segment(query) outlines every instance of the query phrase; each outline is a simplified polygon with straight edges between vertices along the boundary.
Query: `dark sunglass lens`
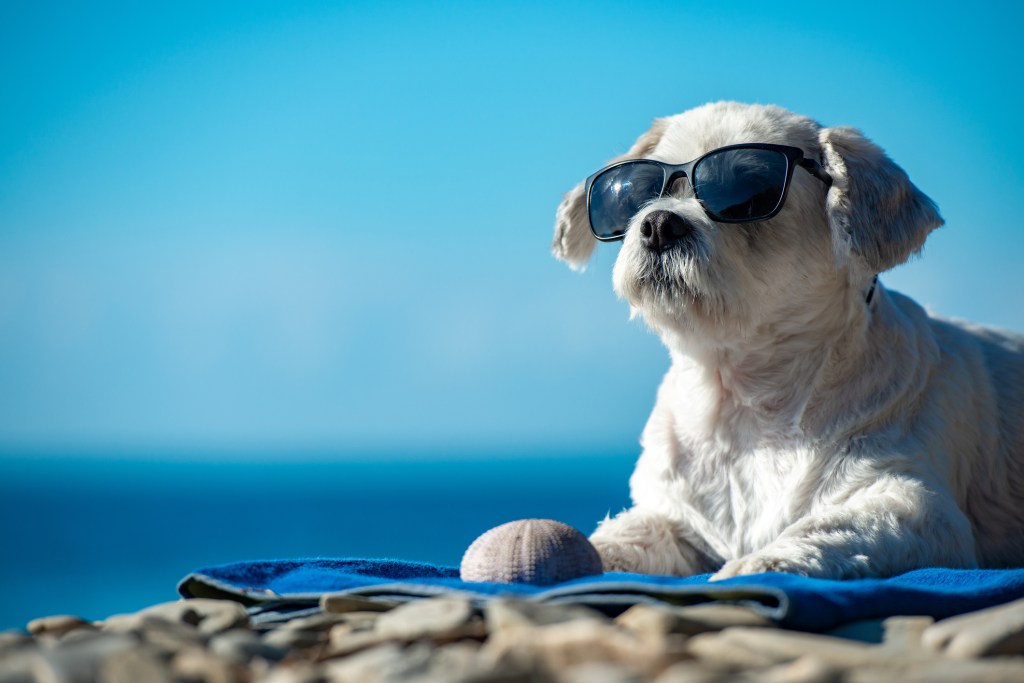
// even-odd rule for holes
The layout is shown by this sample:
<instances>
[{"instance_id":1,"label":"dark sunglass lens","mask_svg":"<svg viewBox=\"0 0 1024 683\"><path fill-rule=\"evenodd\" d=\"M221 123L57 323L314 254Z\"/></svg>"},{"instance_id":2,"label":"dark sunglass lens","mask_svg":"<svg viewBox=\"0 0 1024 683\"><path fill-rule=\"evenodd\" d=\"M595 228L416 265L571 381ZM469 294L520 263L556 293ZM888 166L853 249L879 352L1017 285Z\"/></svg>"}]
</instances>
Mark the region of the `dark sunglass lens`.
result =
<instances>
[{"instance_id":1,"label":"dark sunglass lens","mask_svg":"<svg viewBox=\"0 0 1024 683\"><path fill-rule=\"evenodd\" d=\"M630 220L637 214L644 204L659 197L664 185L664 172L661 166L651 163L637 162L620 165L606 171L594 180L590 193L588 206L590 223L596 236L606 238L622 237Z\"/></svg>"},{"instance_id":2,"label":"dark sunglass lens","mask_svg":"<svg viewBox=\"0 0 1024 683\"><path fill-rule=\"evenodd\" d=\"M780 152L760 149L734 149L711 154L700 161L693 170L693 183L695 194L708 211L718 217L728 220L756 220L766 217L778 207L783 195L789 164L787 157Z\"/></svg>"}]
</instances>

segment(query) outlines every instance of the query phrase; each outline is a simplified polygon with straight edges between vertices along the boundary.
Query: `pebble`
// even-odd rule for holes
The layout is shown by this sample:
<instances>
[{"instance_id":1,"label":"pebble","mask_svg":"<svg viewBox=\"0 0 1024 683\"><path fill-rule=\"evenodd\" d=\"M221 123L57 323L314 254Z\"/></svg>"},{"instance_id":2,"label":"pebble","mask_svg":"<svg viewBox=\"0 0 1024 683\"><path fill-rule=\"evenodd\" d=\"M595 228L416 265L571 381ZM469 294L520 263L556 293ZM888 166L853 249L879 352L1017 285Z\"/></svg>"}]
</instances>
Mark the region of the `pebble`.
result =
<instances>
[{"instance_id":1,"label":"pebble","mask_svg":"<svg viewBox=\"0 0 1024 683\"><path fill-rule=\"evenodd\" d=\"M81 676L65 676L60 670L56 669L51 661L38 652L24 652L11 655L0 657L0 682L5 683L76 683L84 678Z\"/></svg>"},{"instance_id":2,"label":"pebble","mask_svg":"<svg viewBox=\"0 0 1024 683\"><path fill-rule=\"evenodd\" d=\"M959 660L933 656L931 660L925 660L909 665L897 665L887 668L876 666L868 666L845 670L842 683L875 683L888 680L897 680L902 683L1019 683L1024 680L1024 663L1017 658L1000 658L984 660Z\"/></svg>"},{"instance_id":3,"label":"pebble","mask_svg":"<svg viewBox=\"0 0 1024 683\"><path fill-rule=\"evenodd\" d=\"M108 631L123 632L144 630L147 621L158 620L184 624L195 627L200 634L209 635L249 625L249 617L244 607L238 603L226 600L200 599L191 599L160 604L147 608L133 614L112 616L101 623L101 628Z\"/></svg>"},{"instance_id":4,"label":"pebble","mask_svg":"<svg viewBox=\"0 0 1024 683\"><path fill-rule=\"evenodd\" d=\"M228 661L240 664L245 664L258 657L271 661L277 661L284 658L287 654L287 649L263 642L258 635L251 631L243 629L235 629L220 634L211 639L209 646L210 652Z\"/></svg>"},{"instance_id":5,"label":"pebble","mask_svg":"<svg viewBox=\"0 0 1024 683\"><path fill-rule=\"evenodd\" d=\"M370 626L376 619L379 613L369 612L351 612L346 614L328 613L323 613L310 616L297 618L284 622L271 632L283 630L290 631L329 632L334 626L344 623L351 623L360 617L355 615L369 615Z\"/></svg>"},{"instance_id":6,"label":"pebble","mask_svg":"<svg viewBox=\"0 0 1024 683\"><path fill-rule=\"evenodd\" d=\"M676 624L677 632L693 635L710 631L717 631L731 627L775 627L774 623L764 615L752 609L736 605L722 604L705 604L673 608L671 612L677 619Z\"/></svg>"},{"instance_id":7,"label":"pebble","mask_svg":"<svg viewBox=\"0 0 1024 683\"><path fill-rule=\"evenodd\" d=\"M36 635L46 634L58 636L64 635L74 630L79 629L96 630L92 623L76 616L66 615L57 615L32 620L27 625L27 629L31 634Z\"/></svg>"},{"instance_id":8,"label":"pebble","mask_svg":"<svg viewBox=\"0 0 1024 683\"><path fill-rule=\"evenodd\" d=\"M1001 655L1024 655L1024 599L1011 603L943 620L925 629L921 637L923 645L933 651L941 652L951 657L963 659Z\"/></svg>"},{"instance_id":9,"label":"pebble","mask_svg":"<svg viewBox=\"0 0 1024 683\"><path fill-rule=\"evenodd\" d=\"M50 650L45 652L45 662L58 676L58 681L76 683L80 681L93 681L98 679L100 668L105 660L139 648L140 642L138 638L124 634L101 633L97 632L86 638L82 638L69 642L59 642Z\"/></svg>"},{"instance_id":10,"label":"pebble","mask_svg":"<svg viewBox=\"0 0 1024 683\"><path fill-rule=\"evenodd\" d=\"M710 666L705 662L681 661L670 666L654 679L654 683L734 683L739 680L748 681L751 679L742 679L737 677L735 669L724 667Z\"/></svg>"},{"instance_id":11,"label":"pebble","mask_svg":"<svg viewBox=\"0 0 1024 683\"><path fill-rule=\"evenodd\" d=\"M287 651L293 649L304 649L323 646L328 642L328 632L315 630L279 628L270 631L263 635L262 642L267 645Z\"/></svg>"},{"instance_id":12,"label":"pebble","mask_svg":"<svg viewBox=\"0 0 1024 683\"><path fill-rule=\"evenodd\" d=\"M389 679L394 679L404 673L410 673L416 669L424 667L424 663L415 660L406 662L406 650L395 643L386 643L351 655L343 659L329 661L323 666L327 677L332 683L372 683Z\"/></svg>"},{"instance_id":13,"label":"pebble","mask_svg":"<svg viewBox=\"0 0 1024 683\"><path fill-rule=\"evenodd\" d=\"M775 664L791 661L810 653L830 666L842 668L860 666L901 657L907 657L910 653L893 652L882 647L829 636L776 629L741 627L730 627L718 633L708 633L696 636L689 641L689 650L697 656L725 661L739 653L742 658L754 657L763 663ZM748 661L737 661L737 663L747 665Z\"/></svg>"},{"instance_id":14,"label":"pebble","mask_svg":"<svg viewBox=\"0 0 1024 683\"><path fill-rule=\"evenodd\" d=\"M540 626L582 619L594 619L607 622L607 617L593 609L578 605L565 605L506 598L498 598L488 601L484 608L484 612L487 626L491 632L508 628Z\"/></svg>"},{"instance_id":15,"label":"pebble","mask_svg":"<svg viewBox=\"0 0 1024 683\"><path fill-rule=\"evenodd\" d=\"M172 622L177 615L177 620L197 626L198 631L203 634L213 634L248 625L249 621L248 613L242 605L233 601L205 599L190 599L143 610L142 614L150 614L154 616L167 616Z\"/></svg>"},{"instance_id":16,"label":"pebble","mask_svg":"<svg viewBox=\"0 0 1024 683\"><path fill-rule=\"evenodd\" d=\"M503 597L486 602L482 615L469 600L455 595L392 605L387 609L353 609L302 616L278 622L253 624L242 606L229 601L193 600L168 603L109 618L96 627L74 616L55 616L32 620L28 632L0 632L0 683L434 683L757 683L864 683L891 680L909 683L1024 682L1024 601L934 623L930 617L895 617L849 624L826 635L790 631L775 627L756 611L729 605L678 606L643 604L632 606L614 619L587 607Z\"/></svg>"},{"instance_id":17,"label":"pebble","mask_svg":"<svg viewBox=\"0 0 1024 683\"><path fill-rule=\"evenodd\" d=\"M681 656L677 643L671 643L667 640L656 641L640 638L626 630L597 620L584 619L530 628L515 628L493 633L483 646L483 653L488 660L495 663L509 662L541 667L550 673L590 662L614 663L633 670L649 673L662 670L672 660Z\"/></svg>"},{"instance_id":18,"label":"pebble","mask_svg":"<svg viewBox=\"0 0 1024 683\"><path fill-rule=\"evenodd\" d=\"M170 666L171 672L176 678L195 683L232 683L239 677L235 675L236 668L232 664L203 649L197 648L184 648L172 658Z\"/></svg>"},{"instance_id":19,"label":"pebble","mask_svg":"<svg viewBox=\"0 0 1024 683\"><path fill-rule=\"evenodd\" d=\"M342 625L348 626L351 630L356 632L369 630L373 630L380 613L372 612L349 612L344 615L344 619L342 623L332 628L332 631Z\"/></svg>"},{"instance_id":20,"label":"pebble","mask_svg":"<svg viewBox=\"0 0 1024 683\"><path fill-rule=\"evenodd\" d=\"M12 651L19 650L25 647L30 646L35 642L33 638L18 632L7 631L9 632L0 632L0 657Z\"/></svg>"},{"instance_id":21,"label":"pebble","mask_svg":"<svg viewBox=\"0 0 1024 683\"><path fill-rule=\"evenodd\" d=\"M758 683L839 683L843 677L843 669L828 664L813 654L805 654L797 659L770 667L759 673L757 679Z\"/></svg>"},{"instance_id":22,"label":"pebble","mask_svg":"<svg viewBox=\"0 0 1024 683\"><path fill-rule=\"evenodd\" d=\"M403 603L370 598L349 594L325 594L320 601L320 606L323 611L331 613L362 612L386 612Z\"/></svg>"},{"instance_id":23,"label":"pebble","mask_svg":"<svg viewBox=\"0 0 1024 683\"><path fill-rule=\"evenodd\" d=\"M254 683L325 683L327 679L320 668L312 664L301 662L286 666L279 666L254 679Z\"/></svg>"},{"instance_id":24,"label":"pebble","mask_svg":"<svg viewBox=\"0 0 1024 683\"><path fill-rule=\"evenodd\" d=\"M557 672L558 683L641 683L646 679L643 675L624 667L612 664L588 662L583 664L569 667L563 671Z\"/></svg>"},{"instance_id":25,"label":"pebble","mask_svg":"<svg viewBox=\"0 0 1024 683\"><path fill-rule=\"evenodd\" d=\"M624 628L642 635L653 636L671 634L678 634L691 636L707 632L716 632L728 627L741 626L755 628L772 626L772 622L762 615L748 608L729 605L705 605L682 607L674 607L641 603L631 607L616 618L616 623Z\"/></svg>"},{"instance_id":26,"label":"pebble","mask_svg":"<svg viewBox=\"0 0 1024 683\"><path fill-rule=\"evenodd\" d=\"M143 620L143 627L137 632L142 641L154 651L167 658L187 647L203 647L208 639L196 629L186 624L166 621L152 617ZM75 634L70 634L64 638L66 639Z\"/></svg>"},{"instance_id":27,"label":"pebble","mask_svg":"<svg viewBox=\"0 0 1024 683\"><path fill-rule=\"evenodd\" d=\"M97 679L99 683L172 683L171 675L159 660L152 654L141 648L136 648L115 653L103 659L100 665Z\"/></svg>"},{"instance_id":28,"label":"pebble","mask_svg":"<svg viewBox=\"0 0 1024 683\"><path fill-rule=\"evenodd\" d=\"M915 616L911 617L890 617L882 622L883 634L883 643L886 648L901 651L919 651L923 647L922 640L923 634L934 622L933 617L923 616Z\"/></svg>"},{"instance_id":29,"label":"pebble","mask_svg":"<svg viewBox=\"0 0 1024 683\"><path fill-rule=\"evenodd\" d=\"M328 649L322 655L322 659L331 659L341 657L365 650L384 644L396 642L393 640L371 631L353 632L342 625L334 628L330 633Z\"/></svg>"},{"instance_id":30,"label":"pebble","mask_svg":"<svg viewBox=\"0 0 1024 683\"><path fill-rule=\"evenodd\" d=\"M702 661L736 670L747 669L758 669L767 667L777 664L780 660L776 657L754 650L737 646L717 633L708 632L691 637L687 640L686 645L687 652L692 656Z\"/></svg>"},{"instance_id":31,"label":"pebble","mask_svg":"<svg viewBox=\"0 0 1024 683\"><path fill-rule=\"evenodd\" d=\"M440 639L457 637L462 634L474 615L474 609L468 599L455 597L439 597L410 602L381 615L376 621L375 631L380 637L404 640L412 640L420 638L431 638Z\"/></svg>"},{"instance_id":32,"label":"pebble","mask_svg":"<svg viewBox=\"0 0 1024 683\"><path fill-rule=\"evenodd\" d=\"M479 644L465 641L461 641L440 647L433 650L428 669L428 675L433 677L440 681L452 681L473 678L480 674L484 673Z\"/></svg>"}]
</instances>

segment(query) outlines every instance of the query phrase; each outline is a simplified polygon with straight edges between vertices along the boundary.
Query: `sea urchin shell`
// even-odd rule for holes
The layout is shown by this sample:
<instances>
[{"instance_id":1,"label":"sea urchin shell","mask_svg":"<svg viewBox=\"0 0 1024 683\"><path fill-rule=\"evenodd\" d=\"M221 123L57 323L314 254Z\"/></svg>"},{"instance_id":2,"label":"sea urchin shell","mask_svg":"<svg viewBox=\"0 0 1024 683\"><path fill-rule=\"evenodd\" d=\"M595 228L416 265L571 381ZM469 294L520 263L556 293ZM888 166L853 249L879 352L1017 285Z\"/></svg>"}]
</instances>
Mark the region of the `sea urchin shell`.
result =
<instances>
[{"instance_id":1,"label":"sea urchin shell","mask_svg":"<svg viewBox=\"0 0 1024 683\"><path fill-rule=\"evenodd\" d=\"M487 531L472 543L462 558L460 574L463 581L502 583L523 583L546 585L602 573L602 563L598 552L582 533L570 526L557 521L545 519L527 519L507 523Z\"/></svg>"}]
</instances>

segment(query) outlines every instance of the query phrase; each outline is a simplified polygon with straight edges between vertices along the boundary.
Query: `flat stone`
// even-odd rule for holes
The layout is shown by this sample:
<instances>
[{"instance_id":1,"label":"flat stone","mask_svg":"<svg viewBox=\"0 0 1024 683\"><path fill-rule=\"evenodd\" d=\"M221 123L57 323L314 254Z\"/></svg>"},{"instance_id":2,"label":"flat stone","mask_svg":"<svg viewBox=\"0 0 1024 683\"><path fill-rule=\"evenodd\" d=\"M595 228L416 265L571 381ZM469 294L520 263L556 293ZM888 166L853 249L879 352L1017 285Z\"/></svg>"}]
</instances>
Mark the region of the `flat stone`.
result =
<instances>
[{"instance_id":1,"label":"flat stone","mask_svg":"<svg viewBox=\"0 0 1024 683\"><path fill-rule=\"evenodd\" d=\"M129 650L115 653L103 659L99 667L98 683L171 683L172 679L169 673L154 655L141 648Z\"/></svg>"},{"instance_id":2,"label":"flat stone","mask_svg":"<svg viewBox=\"0 0 1024 683\"><path fill-rule=\"evenodd\" d=\"M262 635L262 642L268 645L286 650L304 650L325 645L328 641L328 632L317 630L291 629L280 628L268 632Z\"/></svg>"},{"instance_id":3,"label":"flat stone","mask_svg":"<svg viewBox=\"0 0 1024 683\"><path fill-rule=\"evenodd\" d=\"M158 610L178 615L178 620L187 623L193 623L192 618L198 618L197 629L204 634L214 634L249 625L249 616L244 606L239 603L227 600L191 599L156 607L142 612L159 614Z\"/></svg>"},{"instance_id":4,"label":"flat stone","mask_svg":"<svg viewBox=\"0 0 1024 683\"><path fill-rule=\"evenodd\" d=\"M329 629L328 641L333 644L339 643L350 635L356 633L364 633L373 631L378 617L381 613L371 612L351 612L337 615L343 620ZM380 639L382 642L388 639Z\"/></svg>"},{"instance_id":5,"label":"flat stone","mask_svg":"<svg viewBox=\"0 0 1024 683\"><path fill-rule=\"evenodd\" d=\"M779 629L732 627L717 633L707 633L693 637L688 642L688 650L697 657L733 663L743 667L760 667L791 661L810 653L828 665L840 668L863 666L885 660L891 660L900 656L879 646L827 636Z\"/></svg>"},{"instance_id":6,"label":"flat stone","mask_svg":"<svg viewBox=\"0 0 1024 683\"><path fill-rule=\"evenodd\" d=\"M344 624L356 632L369 630L373 630L377 620L381 613L377 612L349 612L342 615L344 619Z\"/></svg>"},{"instance_id":7,"label":"flat stone","mask_svg":"<svg viewBox=\"0 0 1024 683\"><path fill-rule=\"evenodd\" d=\"M101 634L121 634L133 636L162 652L169 653L185 645L203 644L207 638L193 626L184 622L170 621L160 616L139 613L128 615L118 615L103 622ZM63 637L62 643L79 638L87 641L87 637L80 631L74 631Z\"/></svg>"},{"instance_id":8,"label":"flat stone","mask_svg":"<svg viewBox=\"0 0 1024 683\"><path fill-rule=\"evenodd\" d=\"M455 597L440 597L414 601L400 606L380 616L375 623L375 631L383 637L404 640L412 640L420 638L442 638L458 635L463 628L469 624L474 615L474 610L468 599Z\"/></svg>"},{"instance_id":9,"label":"flat stone","mask_svg":"<svg viewBox=\"0 0 1024 683\"><path fill-rule=\"evenodd\" d=\"M386 612L402 604L397 602L370 598L356 595L335 593L337 594L326 594L321 597L320 606L323 611L331 613L360 612Z\"/></svg>"},{"instance_id":10,"label":"flat stone","mask_svg":"<svg viewBox=\"0 0 1024 683\"><path fill-rule=\"evenodd\" d=\"M616 624L632 632L646 636L662 636L672 633L683 633L682 625L679 617L674 614L669 610L646 604L638 604L629 608L615 619Z\"/></svg>"},{"instance_id":11,"label":"flat stone","mask_svg":"<svg viewBox=\"0 0 1024 683\"><path fill-rule=\"evenodd\" d=\"M260 658L270 661L277 661L284 658L287 653L286 649L263 642L257 634L246 629L234 629L217 635L210 640L209 647L210 652L228 661L245 665L255 658Z\"/></svg>"},{"instance_id":12,"label":"flat stone","mask_svg":"<svg viewBox=\"0 0 1024 683\"><path fill-rule=\"evenodd\" d=\"M923 646L922 641L923 633L935 622L931 616L897 616L888 618L883 621L884 638L882 643L888 648L903 652L919 651Z\"/></svg>"},{"instance_id":13,"label":"flat stone","mask_svg":"<svg viewBox=\"0 0 1024 683\"><path fill-rule=\"evenodd\" d=\"M321 654L321 659L329 659L346 656L358 652L376 647L380 645L395 642L389 638L372 631L351 632L346 625L339 625L330 631L328 648Z\"/></svg>"},{"instance_id":14,"label":"flat stone","mask_svg":"<svg viewBox=\"0 0 1024 683\"><path fill-rule=\"evenodd\" d=\"M119 614L110 616L103 620L96 623L97 628L106 633L117 634L124 634L136 632L142 628L143 617L136 613L131 614Z\"/></svg>"},{"instance_id":15,"label":"flat stone","mask_svg":"<svg viewBox=\"0 0 1024 683\"><path fill-rule=\"evenodd\" d=\"M70 679L54 666L44 655L37 651L29 651L25 652L18 652L0 657L0 683L78 683L78 680Z\"/></svg>"},{"instance_id":16,"label":"flat stone","mask_svg":"<svg viewBox=\"0 0 1024 683\"><path fill-rule=\"evenodd\" d=\"M657 634L670 634L695 635L707 632L719 631L725 628L737 626L754 627L774 627L773 623L765 617L750 609L731 605L701 605L682 607L676 607L646 604L637 604L625 611L616 618L616 623L634 632L652 635Z\"/></svg>"},{"instance_id":17,"label":"flat stone","mask_svg":"<svg viewBox=\"0 0 1024 683\"><path fill-rule=\"evenodd\" d=\"M686 648L688 653L702 662L724 667L733 670L756 668L764 668L779 663L780 659L760 652L737 646L727 638L723 638L719 632L708 632L690 637L686 642Z\"/></svg>"},{"instance_id":18,"label":"flat stone","mask_svg":"<svg viewBox=\"0 0 1024 683\"><path fill-rule=\"evenodd\" d=\"M896 663L887 667L871 666L846 670L843 674L842 683L877 683L881 681L898 681L902 683L1020 683L1024 678L1024 663L1021 659L1012 657L975 660L960 660L938 657L933 654L930 660L919 660L912 663Z\"/></svg>"},{"instance_id":19,"label":"flat stone","mask_svg":"<svg viewBox=\"0 0 1024 683\"><path fill-rule=\"evenodd\" d=\"M477 652L479 647L466 643L457 643L441 647L435 647L424 642L417 642L403 648L393 643L383 644L345 658L324 663L323 670L329 681L339 683L374 683L378 681L415 681L419 683L451 683L472 680L482 683L487 682L500 683L503 679L491 677L481 669Z\"/></svg>"},{"instance_id":20,"label":"flat stone","mask_svg":"<svg viewBox=\"0 0 1024 683\"><path fill-rule=\"evenodd\" d=\"M585 663L573 666L557 673L558 683L641 683L647 678L625 667L607 663Z\"/></svg>"},{"instance_id":21,"label":"flat stone","mask_svg":"<svg viewBox=\"0 0 1024 683\"><path fill-rule=\"evenodd\" d=\"M58 639L50 641L48 636L37 636L36 639L41 641L45 639L48 641L47 647L51 649L58 647L71 647L75 646L79 643L88 642L104 636L108 634L102 632L97 629L76 629L67 633Z\"/></svg>"},{"instance_id":22,"label":"flat stone","mask_svg":"<svg viewBox=\"0 0 1024 683\"><path fill-rule=\"evenodd\" d=\"M155 617L142 617L141 626L136 632L143 642L155 652L168 658L185 647L203 647L209 638L188 624L168 621Z\"/></svg>"},{"instance_id":23,"label":"flat stone","mask_svg":"<svg viewBox=\"0 0 1024 683\"><path fill-rule=\"evenodd\" d=\"M473 678L484 672L480 651L480 645L469 641L461 641L436 648L432 651L427 670L427 678L443 683Z\"/></svg>"},{"instance_id":24,"label":"flat stone","mask_svg":"<svg viewBox=\"0 0 1024 683\"><path fill-rule=\"evenodd\" d=\"M79 617L70 615L55 615L32 620L27 625L27 630L34 635L48 634L50 635L61 636L71 631L78 629L96 630L96 627L91 623Z\"/></svg>"},{"instance_id":25,"label":"flat stone","mask_svg":"<svg viewBox=\"0 0 1024 683\"><path fill-rule=\"evenodd\" d=\"M4 655L24 648L33 646L34 642L33 638L22 633L14 631L0 632L0 655Z\"/></svg>"},{"instance_id":26,"label":"flat stone","mask_svg":"<svg viewBox=\"0 0 1024 683\"><path fill-rule=\"evenodd\" d=\"M538 668L550 672L559 672L569 667L592 662L611 663L632 670L650 674L659 672L670 663L683 657L681 640L642 638L624 629L617 628L609 622L587 619L582 619L531 628L511 628L493 633L484 645L482 653L493 666L505 662L527 668Z\"/></svg>"},{"instance_id":27,"label":"flat stone","mask_svg":"<svg viewBox=\"0 0 1024 683\"><path fill-rule=\"evenodd\" d=\"M710 603L706 604L670 608L672 613L678 620L674 632L690 635L712 631L718 631L731 627L756 627L773 628L777 625L762 614L752 609L737 605Z\"/></svg>"},{"instance_id":28,"label":"flat stone","mask_svg":"<svg viewBox=\"0 0 1024 683\"><path fill-rule=\"evenodd\" d=\"M961 659L1002 655L1015 655L1024 654L1024 599L1010 603L942 620L925 629L921 637L922 644L930 650L942 652L948 656Z\"/></svg>"},{"instance_id":29,"label":"flat stone","mask_svg":"<svg viewBox=\"0 0 1024 683\"><path fill-rule=\"evenodd\" d=\"M130 635L97 632L73 641L62 641L46 654L46 660L59 674L58 680L65 682L94 681L99 679L101 666L105 660L140 648L140 640Z\"/></svg>"},{"instance_id":30,"label":"flat stone","mask_svg":"<svg viewBox=\"0 0 1024 683\"><path fill-rule=\"evenodd\" d=\"M654 679L654 683L730 683L754 681L759 679L738 677L734 668L714 664L704 661L682 661L671 665Z\"/></svg>"},{"instance_id":31,"label":"flat stone","mask_svg":"<svg viewBox=\"0 0 1024 683\"><path fill-rule=\"evenodd\" d=\"M829 665L812 654L808 654L786 663L776 665L765 669L757 673L756 680L760 683L837 683L843 679L843 670L835 666Z\"/></svg>"},{"instance_id":32,"label":"flat stone","mask_svg":"<svg viewBox=\"0 0 1024 683\"><path fill-rule=\"evenodd\" d=\"M213 655L205 650L192 647L186 647L177 653L171 660L170 669L176 678L196 683L234 683L242 677L237 674L236 666Z\"/></svg>"},{"instance_id":33,"label":"flat stone","mask_svg":"<svg viewBox=\"0 0 1024 683\"><path fill-rule=\"evenodd\" d=\"M160 619L170 622L186 624L193 627L202 634L209 635L249 625L249 615L241 604L227 600L201 599L196 598L159 604L129 615L115 615L101 622L101 629L117 632L124 632L143 629L146 621L152 619Z\"/></svg>"},{"instance_id":34,"label":"flat stone","mask_svg":"<svg viewBox=\"0 0 1024 683\"><path fill-rule=\"evenodd\" d=\"M323 613L305 617L295 618L277 625L274 630L305 631L329 632L335 625L352 622L352 615L366 614L371 615L371 625L380 613L372 612L350 612L348 613Z\"/></svg>"},{"instance_id":35,"label":"flat stone","mask_svg":"<svg viewBox=\"0 0 1024 683\"><path fill-rule=\"evenodd\" d=\"M581 619L608 621L607 617L593 609L578 605L537 602L506 598L497 598L487 602L484 608L485 619L488 629L492 632L508 628L541 626Z\"/></svg>"},{"instance_id":36,"label":"flat stone","mask_svg":"<svg viewBox=\"0 0 1024 683\"><path fill-rule=\"evenodd\" d=\"M277 666L255 679L260 683L325 683L326 679L320 668L312 664L304 662L295 662L285 666Z\"/></svg>"},{"instance_id":37,"label":"flat stone","mask_svg":"<svg viewBox=\"0 0 1024 683\"><path fill-rule=\"evenodd\" d=\"M414 658L408 659L405 648L393 643L387 643L351 655L342 659L326 662L322 667L329 681L333 683L372 683L400 678L401 676L425 671L429 657L425 657L422 650L414 651Z\"/></svg>"}]
</instances>

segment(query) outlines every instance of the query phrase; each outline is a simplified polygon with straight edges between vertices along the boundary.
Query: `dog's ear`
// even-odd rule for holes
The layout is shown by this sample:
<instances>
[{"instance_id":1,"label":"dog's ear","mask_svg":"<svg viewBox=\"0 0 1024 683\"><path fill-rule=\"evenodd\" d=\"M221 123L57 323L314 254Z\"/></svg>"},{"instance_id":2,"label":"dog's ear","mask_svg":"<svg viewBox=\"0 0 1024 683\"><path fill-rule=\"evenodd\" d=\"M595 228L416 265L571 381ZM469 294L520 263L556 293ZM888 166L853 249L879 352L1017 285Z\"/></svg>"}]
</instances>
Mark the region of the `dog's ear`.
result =
<instances>
[{"instance_id":1,"label":"dog's ear","mask_svg":"<svg viewBox=\"0 0 1024 683\"><path fill-rule=\"evenodd\" d=\"M581 182L566 194L557 210L554 239L552 245L552 251L555 257L566 262L575 270L583 270L596 245L597 241L590 230L586 207L585 182ZM641 158L651 153L660 140L667 125L667 119L656 119L651 128L638 139L626 154L619 156L610 163L624 159Z\"/></svg>"},{"instance_id":2,"label":"dog's ear","mask_svg":"<svg viewBox=\"0 0 1024 683\"><path fill-rule=\"evenodd\" d=\"M819 138L825 167L834 180L827 196L826 209L838 258L843 259L850 255L858 257L871 272L878 273L889 269L905 261L921 249L929 233L944 223L935 204L911 182L905 172L886 155L884 151L852 127L821 129Z\"/></svg>"},{"instance_id":3,"label":"dog's ear","mask_svg":"<svg viewBox=\"0 0 1024 683\"><path fill-rule=\"evenodd\" d=\"M556 212L555 236L552 245L552 251L556 258L566 262L575 270L583 270L595 247L597 241L590 231L586 208L585 183L581 182L566 194Z\"/></svg>"}]
</instances>

